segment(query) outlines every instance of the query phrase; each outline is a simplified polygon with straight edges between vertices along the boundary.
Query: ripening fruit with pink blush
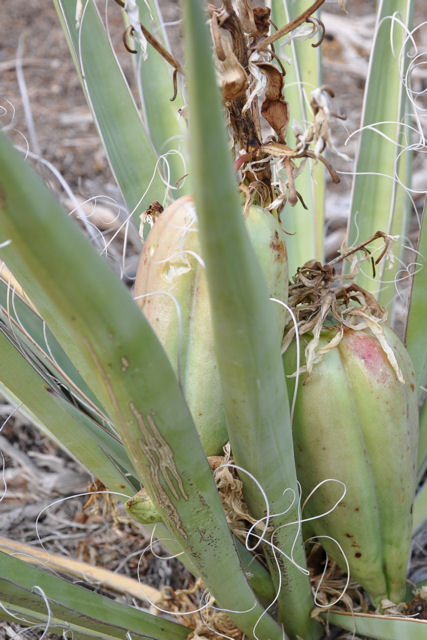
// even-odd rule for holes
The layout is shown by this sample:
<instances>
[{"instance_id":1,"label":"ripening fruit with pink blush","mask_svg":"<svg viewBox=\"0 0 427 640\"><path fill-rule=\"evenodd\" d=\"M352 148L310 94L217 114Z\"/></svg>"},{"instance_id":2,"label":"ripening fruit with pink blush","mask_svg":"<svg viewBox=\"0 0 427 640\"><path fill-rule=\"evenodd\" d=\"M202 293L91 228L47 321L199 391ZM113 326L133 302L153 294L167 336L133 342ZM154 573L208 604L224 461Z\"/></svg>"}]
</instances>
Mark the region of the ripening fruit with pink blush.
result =
<instances>
[{"instance_id":1,"label":"ripening fruit with pink blush","mask_svg":"<svg viewBox=\"0 0 427 640\"><path fill-rule=\"evenodd\" d=\"M387 353L371 330L345 330L340 344L328 351L307 377L304 373L298 389L293 428L297 474L303 490L303 500L323 480L336 478L345 484L346 494L332 513L308 523L313 535L327 535L336 539L342 547L349 563L351 575L367 590L375 603L386 597L396 602L405 598L405 583L412 524L412 507L415 493L418 433L418 411L412 363L403 345L392 330L384 325ZM326 512L338 501L342 492L342 486L330 480L316 490L304 509L303 518L312 517ZM293 343L284 356L285 372L291 375L296 369L296 349ZM336 544L324 538L321 542L330 555L345 569L345 564ZM336 328L322 332L321 346L325 346L332 338ZM287 378L290 398L294 392L295 378ZM312 336L302 336L301 352Z\"/></svg>"},{"instance_id":2,"label":"ripening fruit with pink blush","mask_svg":"<svg viewBox=\"0 0 427 640\"><path fill-rule=\"evenodd\" d=\"M361 361L359 365L364 368L366 375L371 376L377 383L386 384L392 384L396 378L395 372L391 369L390 364L384 351L374 336L358 331L347 331L345 341L341 348L346 350L347 358L353 358Z\"/></svg>"}]
</instances>

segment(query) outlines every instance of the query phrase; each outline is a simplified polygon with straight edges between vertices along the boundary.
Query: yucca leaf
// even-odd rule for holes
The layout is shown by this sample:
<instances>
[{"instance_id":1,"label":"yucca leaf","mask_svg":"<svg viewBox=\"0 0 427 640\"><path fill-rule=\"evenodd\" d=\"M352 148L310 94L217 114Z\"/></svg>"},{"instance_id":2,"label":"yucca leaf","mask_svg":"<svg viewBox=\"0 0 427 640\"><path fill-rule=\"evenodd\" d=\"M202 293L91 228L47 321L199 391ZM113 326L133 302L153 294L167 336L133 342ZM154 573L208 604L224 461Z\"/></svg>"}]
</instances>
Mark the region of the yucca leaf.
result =
<instances>
[{"instance_id":1,"label":"yucca leaf","mask_svg":"<svg viewBox=\"0 0 427 640\"><path fill-rule=\"evenodd\" d=\"M85 0L79 5L78 0L54 0L62 24L90 107L105 147L111 167L128 208L138 226L139 216L153 200L163 200L165 188L160 177L159 169L156 165L158 158L153 146L145 129L116 57L109 42L96 7L93 0ZM78 6L83 10L79 15Z\"/></svg>"},{"instance_id":2,"label":"yucca leaf","mask_svg":"<svg viewBox=\"0 0 427 640\"><path fill-rule=\"evenodd\" d=\"M130 483L127 477L123 483L123 473L136 475L129 458L107 418L98 405L94 404L95 397L41 317L16 294L12 294L7 284L0 279L0 312L1 350L4 356L0 364L2 374L0 378L4 393L20 406L20 410L44 432L77 459L107 486L116 491L126 490L130 493L140 485L134 480ZM92 446L86 447L85 441L92 442Z\"/></svg>"},{"instance_id":3,"label":"yucca leaf","mask_svg":"<svg viewBox=\"0 0 427 640\"><path fill-rule=\"evenodd\" d=\"M0 579L0 599L2 603L0 610L0 618L39 627L43 631L46 627L52 632L60 633L67 631L77 638L92 638L110 640L122 640L130 634L132 638L146 638L150 640L184 640L188 635L188 628L137 609L122 604L78 586L71 584L60 578L25 563L0 551L1 574Z\"/></svg>"},{"instance_id":4,"label":"yucca leaf","mask_svg":"<svg viewBox=\"0 0 427 640\"><path fill-rule=\"evenodd\" d=\"M396 187L394 210L392 225L389 233L394 237L393 246L393 254L397 259L390 262L383 273L383 286L379 301L389 309L389 323L394 326L401 313L397 292L402 265L407 261L406 252L408 245L408 236L410 231L411 215L415 210L415 205L409 193L412 183L414 151L408 148L413 138L413 132L411 128L412 114L406 109L404 120L400 136L401 154L398 161L398 179L399 183Z\"/></svg>"},{"instance_id":5,"label":"yucca leaf","mask_svg":"<svg viewBox=\"0 0 427 640\"><path fill-rule=\"evenodd\" d=\"M0 140L0 235L0 253L44 318L68 355L105 408L125 446L139 479L160 508L164 522L182 547L192 559L205 583L221 606L238 612L229 615L252 638L254 626L273 639L282 637L280 629L268 615L261 618L262 611L241 569L207 460L177 380L167 357L150 326L124 286L83 235L73 220L69 219L51 194L2 134Z\"/></svg>"},{"instance_id":6,"label":"yucca leaf","mask_svg":"<svg viewBox=\"0 0 427 640\"><path fill-rule=\"evenodd\" d=\"M418 254L417 263L412 285L406 331L406 345L414 366L419 400L424 402L427 384L427 334L425 324L425 320L427 316L427 298L426 294L427 288L427 250L426 205L421 220L420 232L418 244ZM423 474L427 466L427 406L425 402L420 413L420 433L418 461L419 465L419 475Z\"/></svg>"},{"instance_id":7,"label":"yucca leaf","mask_svg":"<svg viewBox=\"0 0 427 640\"><path fill-rule=\"evenodd\" d=\"M413 618L397 617L386 615L379 615L356 613L333 613L323 614L330 622L355 634L381 640L425 640L427 629L427 620L418 620Z\"/></svg>"},{"instance_id":8,"label":"yucca leaf","mask_svg":"<svg viewBox=\"0 0 427 640\"><path fill-rule=\"evenodd\" d=\"M197 0L184 0L184 11L187 81L189 93L191 174L198 220L200 242L208 282L216 351L231 445L235 462L254 475L264 490L272 513L284 513L292 500L284 492L285 487L294 490L297 502L297 488L288 402L280 351L280 339L263 275L245 228L225 129L223 108L216 83L211 52L203 8ZM308 617L313 603L308 577L280 555L279 562L283 577L279 597L283 624L292 637L300 636L308 639L317 636L316 624ZM290 555L293 542L298 533L295 526L288 528L287 523L298 520L298 509L295 504L284 517L275 517L273 526L285 525L273 540ZM246 501L253 515L259 518L266 517L265 501L257 486L246 474L241 473ZM303 566L305 562L300 536L295 546L295 560ZM277 587L280 579L272 559Z\"/></svg>"},{"instance_id":9,"label":"yucca leaf","mask_svg":"<svg viewBox=\"0 0 427 640\"><path fill-rule=\"evenodd\" d=\"M86 584L95 584L122 594L132 596L140 600L157 601L160 595L160 591L138 580L101 567L47 551L39 547L6 538L0 537L0 551L1 551L30 565L39 567L44 571L55 571L69 577L76 578Z\"/></svg>"},{"instance_id":10,"label":"yucca leaf","mask_svg":"<svg viewBox=\"0 0 427 640\"><path fill-rule=\"evenodd\" d=\"M236 538L234 538L234 543L243 569L248 581L257 597L263 605L267 606L275 599L275 590L269 572L246 547L245 545ZM156 525L144 525L150 530L155 532L155 537L159 539L164 547L168 549L174 556L179 554L179 560L196 576L198 576L198 571L187 555L183 552L181 547L172 539L165 526L161 523L156 523Z\"/></svg>"},{"instance_id":11,"label":"yucca leaf","mask_svg":"<svg viewBox=\"0 0 427 640\"><path fill-rule=\"evenodd\" d=\"M189 188L188 179L182 183L181 179L186 173L185 158L186 154L185 143L185 119L179 115L179 110L183 105L180 88L183 76L179 73L176 78L177 95L172 102L174 90L173 81L173 69L155 49L148 44L147 56L145 60L142 52L138 49L135 63L138 85L146 129L159 157L164 156L170 171L169 184L173 187L179 182L179 187L170 194L174 198L187 193ZM149 5L145 0L137 0L141 20L144 25L170 53L170 47L164 26L161 11L157 0L153 0Z\"/></svg>"},{"instance_id":12,"label":"yucca leaf","mask_svg":"<svg viewBox=\"0 0 427 640\"><path fill-rule=\"evenodd\" d=\"M132 494L138 487L136 480L132 480L125 474L134 473L132 465L121 443L86 414L61 396L59 391L50 385L49 375L47 379L43 379L20 352L0 330L0 385L4 394L18 406L22 412L47 435L79 461L111 490L116 492Z\"/></svg>"},{"instance_id":13,"label":"yucca leaf","mask_svg":"<svg viewBox=\"0 0 427 640\"><path fill-rule=\"evenodd\" d=\"M418 462L418 477L421 479L427 469L427 402L425 401L423 406L420 412L420 435L419 439Z\"/></svg>"},{"instance_id":14,"label":"yucca leaf","mask_svg":"<svg viewBox=\"0 0 427 640\"><path fill-rule=\"evenodd\" d=\"M427 482L425 482L421 489L418 492L415 498L414 504L413 519L413 535L417 535L427 524Z\"/></svg>"},{"instance_id":15,"label":"yucca leaf","mask_svg":"<svg viewBox=\"0 0 427 640\"><path fill-rule=\"evenodd\" d=\"M12 291L8 284L0 278L0 320L4 327L5 334L16 341L23 353L33 354L32 357L41 362L46 371L46 375L50 375L63 385L64 389L75 399L79 398L82 404L86 405L88 411L95 413L101 408L95 404L98 402L90 389L42 319L16 292Z\"/></svg>"},{"instance_id":16,"label":"yucca leaf","mask_svg":"<svg viewBox=\"0 0 427 640\"><path fill-rule=\"evenodd\" d=\"M348 231L348 244L352 246L367 239L379 230L390 233L403 231L406 203L397 186L397 178L399 171L400 142L404 139L402 125L405 121L406 105L406 89L403 80L408 61L406 54L408 43L407 35L412 23L414 0L381 0L378 7L374 41L371 53L361 126L360 143L357 161ZM377 277L373 279L369 263L359 272L357 283L372 292L387 306L394 294L394 281L388 284L381 282L389 278L383 262L378 267ZM394 247L395 255L400 259L402 242L402 236Z\"/></svg>"},{"instance_id":17,"label":"yucca leaf","mask_svg":"<svg viewBox=\"0 0 427 640\"><path fill-rule=\"evenodd\" d=\"M308 159L302 171L295 183L308 209L305 209L299 201L294 207L287 205L280 216L287 231L290 235L287 243L289 270L291 276L296 272L297 268L313 258L323 262L324 196L325 182L324 167L320 162L316 163ZM312 91L321 85L321 49L311 47L307 41L299 42L293 39L290 44L282 46L279 40L275 45L276 53L286 69L284 96L288 103L292 121L296 121L304 129L313 116L309 105ZM302 13L311 3L304 0L271 0L272 19L275 24L281 27ZM288 126L287 142L293 149L296 139L291 126ZM292 61L290 65L286 57Z\"/></svg>"},{"instance_id":18,"label":"yucca leaf","mask_svg":"<svg viewBox=\"0 0 427 640\"><path fill-rule=\"evenodd\" d=\"M426 329L427 307L427 297L426 295L427 287L427 218L425 207L421 222L420 233L418 245L418 255L416 261L416 267L413 281L409 307L406 331L406 345L414 366L419 398L425 393L422 388L427 386L427 334Z\"/></svg>"}]
</instances>

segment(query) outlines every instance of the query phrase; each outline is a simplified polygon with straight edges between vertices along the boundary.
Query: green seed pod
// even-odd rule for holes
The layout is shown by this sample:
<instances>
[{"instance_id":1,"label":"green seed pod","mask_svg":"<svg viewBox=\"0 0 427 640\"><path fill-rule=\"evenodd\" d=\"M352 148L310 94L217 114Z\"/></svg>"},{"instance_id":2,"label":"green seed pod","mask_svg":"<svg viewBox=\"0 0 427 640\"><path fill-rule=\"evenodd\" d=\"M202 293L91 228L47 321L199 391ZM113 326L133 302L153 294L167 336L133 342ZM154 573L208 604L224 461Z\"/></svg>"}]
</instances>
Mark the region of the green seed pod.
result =
<instances>
[{"instance_id":1,"label":"green seed pod","mask_svg":"<svg viewBox=\"0 0 427 640\"><path fill-rule=\"evenodd\" d=\"M207 283L200 251L197 229L197 221L192 197L183 197L174 203L158 217L144 245L138 269L135 286L135 298L164 347L180 381L204 448L208 456L222 453L222 447L228 440L225 414L222 403L220 382L215 353ZM251 207L246 219L248 232L264 273L271 297L286 301L288 285L287 258L283 232L277 220L270 214L257 207ZM273 302L279 329L282 335L286 320L286 310L280 305Z\"/></svg>"},{"instance_id":2,"label":"green seed pod","mask_svg":"<svg viewBox=\"0 0 427 640\"><path fill-rule=\"evenodd\" d=\"M346 493L341 502L342 486L335 482L327 482L317 488L307 502L303 512L303 519L326 513L339 500L337 507L328 515L309 522L315 536L330 536L339 542L348 560L351 576L366 589L375 603L386 597L396 602L404 599L406 574L412 526L412 509L415 492L418 432L418 415L414 371L405 348L392 330L383 325L385 338L392 353L387 353L370 330L344 329L344 335L338 345L327 351L319 362L313 366L312 373L299 385L295 409L293 433L298 478L302 485L303 501L324 479L333 478L345 483ZM288 376L296 370L296 349L294 341L284 356L285 371ZM342 554L334 543L327 539L320 539L325 549L345 570ZM336 329L322 331L320 347L324 347L335 334ZM288 377L288 388L292 399L296 380ZM301 353L306 345L310 336L301 336ZM405 382L398 381L399 373L392 352Z\"/></svg>"}]
</instances>

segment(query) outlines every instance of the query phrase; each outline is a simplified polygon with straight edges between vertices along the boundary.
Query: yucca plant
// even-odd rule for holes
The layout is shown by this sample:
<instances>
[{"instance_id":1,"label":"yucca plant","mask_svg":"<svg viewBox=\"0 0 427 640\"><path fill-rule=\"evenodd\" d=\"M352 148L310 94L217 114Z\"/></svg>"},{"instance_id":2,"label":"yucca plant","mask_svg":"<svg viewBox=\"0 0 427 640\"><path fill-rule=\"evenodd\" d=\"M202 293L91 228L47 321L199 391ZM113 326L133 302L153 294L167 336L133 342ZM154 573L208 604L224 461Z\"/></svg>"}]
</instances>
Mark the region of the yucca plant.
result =
<instances>
[{"instance_id":1,"label":"yucca plant","mask_svg":"<svg viewBox=\"0 0 427 640\"><path fill-rule=\"evenodd\" d=\"M182 1L186 63L177 61L169 50L158 3L123 1L126 48L136 52L135 69L140 105L131 96L93 0L54 0L89 103L129 213L129 225L141 225L144 244L134 294L123 285L4 134L0 139L0 254L25 294L1 281L0 379L3 391L40 427L122 500L134 518L167 534L169 545L210 594L198 623L192 617L190 626L115 603L1 553L1 617L30 624L47 624L52 632L71 631L76 638L157 638L218 637L309 640L323 637L322 619L370 638L418 640L425 637L427 621L409 616L405 600L415 599L404 587L411 531L420 529L426 516L425 488L414 498L416 481L423 478L427 457L427 415L423 402L427 380L426 271L421 268L427 245L425 231L417 234L419 265L415 277L410 271L411 301L403 335L407 350L385 322L400 313L393 286L397 271L383 269L391 255L402 265L411 212L408 193L413 145L408 134L418 122L409 79L413 1L379 2L360 136L346 246L337 258L323 265L324 171L337 183L338 175L323 153L331 138L331 90L322 86L318 42L322 35L321 1L312 2L273 0L268 7L253 8L247 0L227 0L207 8L198 0ZM329 542L322 545L366 589L369 612L335 609L315 580L318 546L324 536L335 539L341 554ZM383 614L385 598L394 599L395 615ZM189 157L189 178L183 182L182 157ZM295 397L294 370L303 383ZM335 484L329 495L321 492L326 483ZM325 409L338 404L341 414ZM172 85L176 102L168 101Z\"/></svg>"}]
</instances>

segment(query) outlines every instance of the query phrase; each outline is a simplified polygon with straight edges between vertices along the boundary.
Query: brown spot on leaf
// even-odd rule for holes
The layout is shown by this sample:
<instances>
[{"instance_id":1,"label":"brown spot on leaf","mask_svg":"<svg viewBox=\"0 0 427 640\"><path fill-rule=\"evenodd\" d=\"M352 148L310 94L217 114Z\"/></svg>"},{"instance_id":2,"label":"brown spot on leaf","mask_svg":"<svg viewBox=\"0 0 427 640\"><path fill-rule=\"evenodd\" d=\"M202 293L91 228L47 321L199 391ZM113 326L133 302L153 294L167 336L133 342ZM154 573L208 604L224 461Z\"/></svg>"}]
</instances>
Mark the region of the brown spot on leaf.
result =
<instances>
[{"instance_id":1,"label":"brown spot on leaf","mask_svg":"<svg viewBox=\"0 0 427 640\"><path fill-rule=\"evenodd\" d=\"M275 261L283 263L287 260L287 255L285 243L279 239L278 231L275 231L274 238L270 243L270 248L274 251Z\"/></svg>"}]
</instances>

